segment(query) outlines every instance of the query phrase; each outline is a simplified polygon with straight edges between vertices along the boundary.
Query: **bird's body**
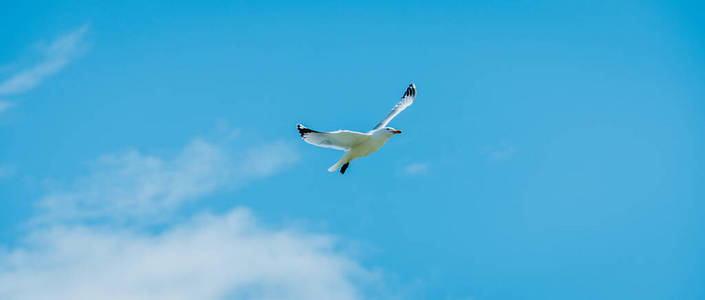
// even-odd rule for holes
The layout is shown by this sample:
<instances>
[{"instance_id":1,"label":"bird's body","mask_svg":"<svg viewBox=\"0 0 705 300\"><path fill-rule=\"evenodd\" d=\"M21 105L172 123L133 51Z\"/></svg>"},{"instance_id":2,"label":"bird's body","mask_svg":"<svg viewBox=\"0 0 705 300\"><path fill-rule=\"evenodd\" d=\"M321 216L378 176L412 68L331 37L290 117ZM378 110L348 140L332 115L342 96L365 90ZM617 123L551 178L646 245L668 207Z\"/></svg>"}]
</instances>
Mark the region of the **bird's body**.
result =
<instances>
[{"instance_id":1,"label":"bird's body","mask_svg":"<svg viewBox=\"0 0 705 300\"><path fill-rule=\"evenodd\" d=\"M401 131L386 126L393 118L412 103L416 95L416 89L413 83L408 87L401 100L385 118L372 130L366 133L344 130L340 130L329 132L321 132L312 130L300 124L296 125L301 136L306 142L317 146L347 151L341 159L328 169L329 173L341 168L341 173L344 174L351 161L355 159L367 156L379 150L393 135L402 133Z\"/></svg>"},{"instance_id":2,"label":"bird's body","mask_svg":"<svg viewBox=\"0 0 705 300\"><path fill-rule=\"evenodd\" d=\"M353 159L367 156L379 150L389 139L394 134L385 134L382 130L379 130L364 134L367 138L366 142L360 144L350 149L347 154Z\"/></svg>"}]
</instances>

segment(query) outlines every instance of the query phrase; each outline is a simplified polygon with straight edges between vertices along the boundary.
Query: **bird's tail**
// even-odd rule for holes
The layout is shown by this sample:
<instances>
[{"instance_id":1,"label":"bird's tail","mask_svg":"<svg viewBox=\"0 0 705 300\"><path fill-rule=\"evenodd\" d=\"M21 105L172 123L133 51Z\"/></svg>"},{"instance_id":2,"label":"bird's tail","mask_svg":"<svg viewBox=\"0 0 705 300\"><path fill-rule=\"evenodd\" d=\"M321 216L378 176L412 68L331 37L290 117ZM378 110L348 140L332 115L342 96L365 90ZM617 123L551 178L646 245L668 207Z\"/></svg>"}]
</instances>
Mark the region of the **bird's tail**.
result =
<instances>
[{"instance_id":1,"label":"bird's tail","mask_svg":"<svg viewBox=\"0 0 705 300\"><path fill-rule=\"evenodd\" d=\"M341 160L337 162L329 168L328 169L329 172L334 172L339 168L340 168L343 163L343 162L342 158Z\"/></svg>"},{"instance_id":2,"label":"bird's tail","mask_svg":"<svg viewBox=\"0 0 705 300\"><path fill-rule=\"evenodd\" d=\"M341 174L344 174L348 167L350 162L348 155L346 155L328 169L329 172L335 172L339 167L340 169ZM342 165L342 169L341 167Z\"/></svg>"}]
</instances>

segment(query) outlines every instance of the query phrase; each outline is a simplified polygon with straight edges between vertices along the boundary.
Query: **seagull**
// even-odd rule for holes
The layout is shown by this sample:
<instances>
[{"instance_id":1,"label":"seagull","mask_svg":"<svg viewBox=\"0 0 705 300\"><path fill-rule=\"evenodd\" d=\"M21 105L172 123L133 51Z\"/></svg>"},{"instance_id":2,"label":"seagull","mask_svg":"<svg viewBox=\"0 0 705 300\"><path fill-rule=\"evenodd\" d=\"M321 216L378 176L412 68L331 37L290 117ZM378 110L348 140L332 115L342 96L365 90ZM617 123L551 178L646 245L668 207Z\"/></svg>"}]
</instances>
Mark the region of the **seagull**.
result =
<instances>
[{"instance_id":1,"label":"seagull","mask_svg":"<svg viewBox=\"0 0 705 300\"><path fill-rule=\"evenodd\" d=\"M375 126L372 130L365 133L346 130L340 130L328 132L322 132L313 130L306 127L301 124L297 124L297 128L302 139L306 142L316 146L346 151L342 158L328 169L329 172L334 172L340 167L340 174L344 174L351 162L355 159L367 156L379 150L387 141L391 136L402 133L402 131L387 126L392 119L405 109L412 104L416 96L416 87L412 82L404 93L401 99L393 108L390 113Z\"/></svg>"}]
</instances>

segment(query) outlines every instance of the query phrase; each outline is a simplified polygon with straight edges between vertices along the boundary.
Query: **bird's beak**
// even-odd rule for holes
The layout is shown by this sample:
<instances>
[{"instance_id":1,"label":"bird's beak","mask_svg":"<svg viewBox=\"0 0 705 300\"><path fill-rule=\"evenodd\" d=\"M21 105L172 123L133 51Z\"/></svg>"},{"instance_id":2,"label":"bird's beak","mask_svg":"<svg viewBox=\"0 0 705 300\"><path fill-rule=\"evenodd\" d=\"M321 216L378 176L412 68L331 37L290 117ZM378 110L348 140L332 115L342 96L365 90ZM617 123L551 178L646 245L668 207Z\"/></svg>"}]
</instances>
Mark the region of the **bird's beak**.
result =
<instances>
[{"instance_id":1,"label":"bird's beak","mask_svg":"<svg viewBox=\"0 0 705 300\"><path fill-rule=\"evenodd\" d=\"M403 132L400 130L396 130L392 131L394 134L400 134Z\"/></svg>"}]
</instances>

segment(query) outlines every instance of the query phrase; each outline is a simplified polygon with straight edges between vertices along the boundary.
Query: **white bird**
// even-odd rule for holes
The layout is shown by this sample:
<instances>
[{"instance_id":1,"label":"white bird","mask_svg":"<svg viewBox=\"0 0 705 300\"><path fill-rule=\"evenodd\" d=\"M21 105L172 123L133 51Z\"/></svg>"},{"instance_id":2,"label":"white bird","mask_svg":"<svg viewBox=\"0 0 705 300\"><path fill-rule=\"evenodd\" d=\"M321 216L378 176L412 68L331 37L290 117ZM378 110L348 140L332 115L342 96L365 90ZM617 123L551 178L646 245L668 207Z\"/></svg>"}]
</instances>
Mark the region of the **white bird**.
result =
<instances>
[{"instance_id":1,"label":"white bird","mask_svg":"<svg viewBox=\"0 0 705 300\"><path fill-rule=\"evenodd\" d=\"M416 96L416 87L412 82L406 90L401 99L393 108L391 112L370 131L365 133L346 130L340 130L329 132L321 132L312 130L300 124L297 125L298 130L304 141L310 144L323 147L346 151L346 154L337 162L328 169L329 172L333 172L340 168L340 172L344 174L350 163L355 159L369 155L379 150L387 141L393 135L402 133L402 131L387 126L390 121L402 111L412 104Z\"/></svg>"}]
</instances>

